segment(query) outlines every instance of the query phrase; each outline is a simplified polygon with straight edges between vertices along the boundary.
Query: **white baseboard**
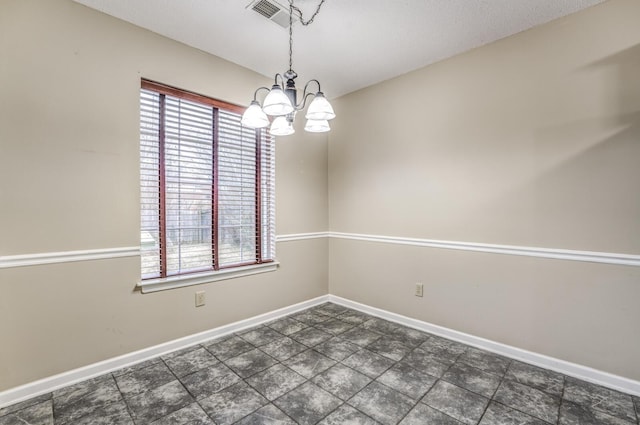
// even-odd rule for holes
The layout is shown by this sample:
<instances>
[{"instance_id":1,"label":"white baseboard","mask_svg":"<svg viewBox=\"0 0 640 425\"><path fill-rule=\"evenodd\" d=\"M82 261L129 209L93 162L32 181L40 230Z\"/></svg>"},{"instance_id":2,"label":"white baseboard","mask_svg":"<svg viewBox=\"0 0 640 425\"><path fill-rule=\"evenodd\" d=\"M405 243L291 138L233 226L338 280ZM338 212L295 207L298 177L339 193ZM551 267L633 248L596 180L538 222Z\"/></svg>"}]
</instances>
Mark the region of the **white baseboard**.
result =
<instances>
[{"instance_id":1,"label":"white baseboard","mask_svg":"<svg viewBox=\"0 0 640 425\"><path fill-rule=\"evenodd\" d=\"M457 331L366 305L333 295L329 295L328 298L330 302L413 328L495 353L503 356L564 374L576 378L636 396L640 396L640 382L577 364L536 353L486 339Z\"/></svg>"},{"instance_id":2,"label":"white baseboard","mask_svg":"<svg viewBox=\"0 0 640 425\"><path fill-rule=\"evenodd\" d=\"M198 344L274 320L328 301L330 296L325 295L316 298L236 322L199 333L191 335L137 351L109 359L83 367L49 377L7 390L0 393L0 408L20 402L85 380L148 360L162 355Z\"/></svg>"},{"instance_id":3,"label":"white baseboard","mask_svg":"<svg viewBox=\"0 0 640 425\"><path fill-rule=\"evenodd\" d=\"M510 346L404 316L333 295L325 295L316 298L223 326L113 358L46 378L1 392L0 393L0 408L20 402L55 390L70 385L169 353L268 322L320 304L328 301L416 329L499 354L510 358L541 367L629 394L640 396L640 382L569 362Z\"/></svg>"}]
</instances>

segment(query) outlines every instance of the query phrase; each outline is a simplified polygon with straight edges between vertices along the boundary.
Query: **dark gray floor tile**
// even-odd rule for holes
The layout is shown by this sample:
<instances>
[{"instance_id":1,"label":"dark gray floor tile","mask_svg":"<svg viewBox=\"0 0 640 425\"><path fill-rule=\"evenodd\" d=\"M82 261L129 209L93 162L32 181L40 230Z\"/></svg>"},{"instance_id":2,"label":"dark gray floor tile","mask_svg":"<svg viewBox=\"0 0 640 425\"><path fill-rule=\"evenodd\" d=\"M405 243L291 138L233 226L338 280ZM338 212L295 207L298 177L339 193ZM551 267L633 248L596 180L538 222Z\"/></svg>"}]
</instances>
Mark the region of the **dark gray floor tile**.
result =
<instances>
[{"instance_id":1,"label":"dark gray floor tile","mask_svg":"<svg viewBox=\"0 0 640 425\"><path fill-rule=\"evenodd\" d=\"M184 353L176 355L171 355L164 358L165 363L175 375L179 378L202 369L209 368L220 361L208 351L201 347L199 347Z\"/></svg>"},{"instance_id":2,"label":"dark gray floor tile","mask_svg":"<svg viewBox=\"0 0 640 425\"><path fill-rule=\"evenodd\" d=\"M333 318L315 325L315 327L326 332L331 334L335 336L343 333L352 328L356 326L348 322L344 322L336 318Z\"/></svg>"},{"instance_id":3,"label":"dark gray floor tile","mask_svg":"<svg viewBox=\"0 0 640 425\"><path fill-rule=\"evenodd\" d=\"M429 338L429 335L423 332L404 326L399 326L397 330L390 335L399 342L403 344L412 348L416 348L423 343Z\"/></svg>"},{"instance_id":4,"label":"dark gray floor tile","mask_svg":"<svg viewBox=\"0 0 640 425\"><path fill-rule=\"evenodd\" d=\"M383 334L392 335L398 331L399 325L380 318L373 317L365 322L361 326L366 329L367 329Z\"/></svg>"},{"instance_id":5,"label":"dark gray floor tile","mask_svg":"<svg viewBox=\"0 0 640 425\"><path fill-rule=\"evenodd\" d=\"M102 408L111 404L122 400L122 396L115 382L112 378L102 382L99 386L95 387L94 391L83 394L81 397L75 397L71 399L64 397L53 397L54 416L57 424L70 423L80 418L93 412L94 410Z\"/></svg>"},{"instance_id":6,"label":"dark gray floor tile","mask_svg":"<svg viewBox=\"0 0 640 425\"><path fill-rule=\"evenodd\" d=\"M377 380L395 390L416 400L424 396L437 380L437 378L419 371L403 363L397 363L381 375Z\"/></svg>"},{"instance_id":7,"label":"dark gray floor tile","mask_svg":"<svg viewBox=\"0 0 640 425\"><path fill-rule=\"evenodd\" d=\"M469 365L485 371L491 373L502 376L506 373L510 363L510 360L504 357L482 350L470 347L463 354L458 357L458 361L461 361Z\"/></svg>"},{"instance_id":8,"label":"dark gray floor tile","mask_svg":"<svg viewBox=\"0 0 640 425\"><path fill-rule=\"evenodd\" d=\"M500 376L489 373L460 362L451 366L442 377L442 379L461 387L489 398L493 396L501 381Z\"/></svg>"},{"instance_id":9,"label":"dark gray floor tile","mask_svg":"<svg viewBox=\"0 0 640 425\"><path fill-rule=\"evenodd\" d=\"M601 411L577 404L563 399L560 409L559 425L634 425L638 422L632 421L627 421L607 414Z\"/></svg>"},{"instance_id":10,"label":"dark gray floor tile","mask_svg":"<svg viewBox=\"0 0 640 425\"><path fill-rule=\"evenodd\" d=\"M288 337L283 337L260 347L260 350L268 354L278 360L283 361L307 349L307 347Z\"/></svg>"},{"instance_id":11,"label":"dark gray floor tile","mask_svg":"<svg viewBox=\"0 0 640 425\"><path fill-rule=\"evenodd\" d=\"M388 336L383 336L383 337L368 345L367 349L395 361L399 361L412 351L411 347L405 345L393 338Z\"/></svg>"},{"instance_id":12,"label":"dark gray floor tile","mask_svg":"<svg viewBox=\"0 0 640 425\"><path fill-rule=\"evenodd\" d=\"M359 325L372 318L370 315L360 312L353 310L348 310L336 317L341 320L355 325Z\"/></svg>"},{"instance_id":13,"label":"dark gray floor tile","mask_svg":"<svg viewBox=\"0 0 640 425\"><path fill-rule=\"evenodd\" d=\"M205 348L219 359L224 361L230 358L235 357L246 352L253 350L255 347L251 344L243 339L235 335L219 340L216 340L208 344L205 344Z\"/></svg>"},{"instance_id":14,"label":"dark gray floor tile","mask_svg":"<svg viewBox=\"0 0 640 425\"><path fill-rule=\"evenodd\" d=\"M315 350L336 361L341 361L357 351L360 350L359 346L339 337L334 337L314 347Z\"/></svg>"},{"instance_id":15,"label":"dark gray floor tile","mask_svg":"<svg viewBox=\"0 0 640 425\"><path fill-rule=\"evenodd\" d=\"M194 400L180 383L176 380L147 392L126 399L127 404L133 416L136 423L149 423L154 421L178 410L194 402Z\"/></svg>"},{"instance_id":16,"label":"dark gray floor tile","mask_svg":"<svg viewBox=\"0 0 640 425\"><path fill-rule=\"evenodd\" d=\"M312 347L321 343L331 338L332 335L319 329L313 327L309 327L293 334L289 336L299 342L309 347Z\"/></svg>"},{"instance_id":17,"label":"dark gray floor tile","mask_svg":"<svg viewBox=\"0 0 640 425\"><path fill-rule=\"evenodd\" d=\"M378 422L346 404L344 404L337 409L321 421L320 421L318 425L378 425Z\"/></svg>"},{"instance_id":18,"label":"dark gray floor tile","mask_svg":"<svg viewBox=\"0 0 640 425\"><path fill-rule=\"evenodd\" d=\"M141 393L163 385L175 379L175 377L164 363L157 363L145 368L136 370L123 375L120 375L115 378L119 389L125 397Z\"/></svg>"},{"instance_id":19,"label":"dark gray floor tile","mask_svg":"<svg viewBox=\"0 0 640 425\"><path fill-rule=\"evenodd\" d=\"M575 403L588 406L613 416L632 422L637 420L631 396L610 389L573 378L567 376L565 384L564 398Z\"/></svg>"},{"instance_id":20,"label":"dark gray floor tile","mask_svg":"<svg viewBox=\"0 0 640 425\"><path fill-rule=\"evenodd\" d=\"M162 363L162 359L160 357L156 357L151 359L143 361L127 367L122 368L112 372L112 375L116 377L122 375L136 371L142 369L144 369L150 366Z\"/></svg>"},{"instance_id":21,"label":"dark gray floor tile","mask_svg":"<svg viewBox=\"0 0 640 425\"><path fill-rule=\"evenodd\" d=\"M208 368L203 369L194 373L181 378L181 381L192 396L198 399L217 392L234 384L241 379L230 369L222 363L218 363Z\"/></svg>"},{"instance_id":22,"label":"dark gray floor tile","mask_svg":"<svg viewBox=\"0 0 640 425\"><path fill-rule=\"evenodd\" d=\"M462 425L462 423L449 416L422 403L418 403L400 423L400 425Z\"/></svg>"},{"instance_id":23,"label":"dark gray floor tile","mask_svg":"<svg viewBox=\"0 0 640 425\"><path fill-rule=\"evenodd\" d=\"M52 398L52 393L47 393L42 395L34 397L18 403L16 403L0 409L0 417L4 416L22 409L29 407L33 405L39 404Z\"/></svg>"},{"instance_id":24,"label":"dark gray floor tile","mask_svg":"<svg viewBox=\"0 0 640 425\"><path fill-rule=\"evenodd\" d=\"M504 380L498 389L494 397L497 402L525 413L529 415L543 420L549 423L556 423L558 418L558 414L560 399L528 386L520 384L514 381Z\"/></svg>"},{"instance_id":25,"label":"dark gray floor tile","mask_svg":"<svg viewBox=\"0 0 640 425\"><path fill-rule=\"evenodd\" d=\"M385 425L392 425L396 424L411 410L415 403L412 399L386 386L374 381L353 397L348 403L372 418Z\"/></svg>"},{"instance_id":26,"label":"dark gray floor tile","mask_svg":"<svg viewBox=\"0 0 640 425\"><path fill-rule=\"evenodd\" d=\"M38 425L54 425L53 409L51 400L46 400L35 404L31 404L18 410L15 410L0 417L0 425L23 425L27 424Z\"/></svg>"},{"instance_id":27,"label":"dark gray floor tile","mask_svg":"<svg viewBox=\"0 0 640 425\"><path fill-rule=\"evenodd\" d=\"M313 312L321 314L330 316L334 316L339 315L348 311L348 308L332 303L325 303L311 309Z\"/></svg>"},{"instance_id":28,"label":"dark gray floor tile","mask_svg":"<svg viewBox=\"0 0 640 425\"><path fill-rule=\"evenodd\" d=\"M432 335L424 342L420 346L420 348L428 352L435 354L452 363L462 354L467 350L467 346L458 342L437 336Z\"/></svg>"},{"instance_id":29,"label":"dark gray floor tile","mask_svg":"<svg viewBox=\"0 0 640 425\"><path fill-rule=\"evenodd\" d=\"M296 372L308 379L312 378L312 377L334 365L337 362L331 359L318 352L310 349L295 356L283 362L287 366Z\"/></svg>"},{"instance_id":30,"label":"dark gray floor tile","mask_svg":"<svg viewBox=\"0 0 640 425\"><path fill-rule=\"evenodd\" d=\"M130 415L125 402L123 400L101 407L95 408L87 414L79 418L68 422L69 424L78 425L135 425ZM56 425L61 422L56 421Z\"/></svg>"},{"instance_id":31,"label":"dark gray floor tile","mask_svg":"<svg viewBox=\"0 0 640 425\"><path fill-rule=\"evenodd\" d=\"M480 419L489 401L488 399L479 395L444 381L440 380L434 386L421 401L429 406L438 410L466 424L475 425Z\"/></svg>"},{"instance_id":32,"label":"dark gray floor tile","mask_svg":"<svg viewBox=\"0 0 640 425\"><path fill-rule=\"evenodd\" d=\"M277 361L265 353L257 349L245 353L225 361L226 364L243 378L246 378L257 373L262 371L275 364Z\"/></svg>"},{"instance_id":33,"label":"dark gray floor tile","mask_svg":"<svg viewBox=\"0 0 640 425\"><path fill-rule=\"evenodd\" d=\"M277 331L282 334L287 336L299 331L309 326L301 322L288 317L286 317L267 324L267 326Z\"/></svg>"},{"instance_id":34,"label":"dark gray floor tile","mask_svg":"<svg viewBox=\"0 0 640 425\"><path fill-rule=\"evenodd\" d=\"M559 373L516 361L513 361L510 366L505 377L523 384L536 388L554 396L561 397L564 386L564 376Z\"/></svg>"},{"instance_id":35,"label":"dark gray floor tile","mask_svg":"<svg viewBox=\"0 0 640 425\"><path fill-rule=\"evenodd\" d=\"M416 348L403 359L402 362L424 373L437 377L441 377L450 366L450 365L442 362L440 357L432 353L427 352L419 348Z\"/></svg>"},{"instance_id":36,"label":"dark gray floor tile","mask_svg":"<svg viewBox=\"0 0 640 425\"><path fill-rule=\"evenodd\" d=\"M157 425L259 424L288 425L307 424L338 425L413 424L472 425L523 425L640 425L640 398L635 397L516 361L330 303L325 304L234 335L190 347L0 409L0 425L113 425L152 424ZM494 401L487 400L495 391Z\"/></svg>"},{"instance_id":37,"label":"dark gray floor tile","mask_svg":"<svg viewBox=\"0 0 640 425\"><path fill-rule=\"evenodd\" d=\"M259 409L243 419L235 424L237 425L298 425L282 411L272 404L269 404Z\"/></svg>"},{"instance_id":38,"label":"dark gray floor tile","mask_svg":"<svg viewBox=\"0 0 640 425\"><path fill-rule=\"evenodd\" d=\"M353 343L361 347L364 347L372 343L378 339L382 337L382 334L376 332L365 328L361 326L356 327L351 329L340 335L340 337Z\"/></svg>"},{"instance_id":39,"label":"dark gray floor tile","mask_svg":"<svg viewBox=\"0 0 640 425\"><path fill-rule=\"evenodd\" d=\"M311 326L318 324L327 320L331 319L332 316L322 315L324 314L318 314L307 310L298 314L294 314L291 318Z\"/></svg>"},{"instance_id":40,"label":"dark gray floor tile","mask_svg":"<svg viewBox=\"0 0 640 425\"><path fill-rule=\"evenodd\" d=\"M153 422L152 425L216 425L211 419L197 403L193 403L168 415Z\"/></svg>"},{"instance_id":41,"label":"dark gray floor tile","mask_svg":"<svg viewBox=\"0 0 640 425\"><path fill-rule=\"evenodd\" d=\"M192 345L185 348L179 349L168 353L161 356L161 360L165 361L172 358L181 356L203 347L201 345L197 344L198 345Z\"/></svg>"},{"instance_id":42,"label":"dark gray floor tile","mask_svg":"<svg viewBox=\"0 0 640 425\"><path fill-rule=\"evenodd\" d=\"M268 327L264 326L261 326L238 334L241 338L257 347L267 344L276 340L284 337L285 336L276 331Z\"/></svg>"},{"instance_id":43,"label":"dark gray floor tile","mask_svg":"<svg viewBox=\"0 0 640 425\"><path fill-rule=\"evenodd\" d=\"M393 365L393 361L385 357L381 356L366 349L362 349L348 357L342 362L346 365L374 379L383 373Z\"/></svg>"},{"instance_id":44,"label":"dark gray floor tile","mask_svg":"<svg viewBox=\"0 0 640 425\"><path fill-rule=\"evenodd\" d=\"M248 415L268 403L266 399L255 390L242 381L208 397L198 400L201 406L218 425L226 424L230 424Z\"/></svg>"},{"instance_id":45,"label":"dark gray floor tile","mask_svg":"<svg viewBox=\"0 0 640 425\"><path fill-rule=\"evenodd\" d=\"M317 375L312 380L315 384L339 398L343 400L349 399L368 384L372 379L348 367L341 364L336 365Z\"/></svg>"},{"instance_id":46,"label":"dark gray floor tile","mask_svg":"<svg viewBox=\"0 0 640 425\"><path fill-rule=\"evenodd\" d=\"M272 401L306 381L306 379L292 370L281 364L277 364L247 379L246 382L268 399Z\"/></svg>"},{"instance_id":47,"label":"dark gray floor tile","mask_svg":"<svg viewBox=\"0 0 640 425\"><path fill-rule=\"evenodd\" d=\"M334 410L342 403L339 399L311 382L307 382L281 397L273 403L291 418L301 425L310 425L314 424Z\"/></svg>"},{"instance_id":48,"label":"dark gray floor tile","mask_svg":"<svg viewBox=\"0 0 640 425\"><path fill-rule=\"evenodd\" d=\"M510 408L499 403L492 401L486 411L479 425L547 425L546 422Z\"/></svg>"},{"instance_id":49,"label":"dark gray floor tile","mask_svg":"<svg viewBox=\"0 0 640 425\"><path fill-rule=\"evenodd\" d=\"M56 401L57 406L64 406L84 397L88 394L94 392L102 386L107 385L114 382L113 378L110 374L106 374L71 385L54 391L52 396Z\"/></svg>"}]
</instances>

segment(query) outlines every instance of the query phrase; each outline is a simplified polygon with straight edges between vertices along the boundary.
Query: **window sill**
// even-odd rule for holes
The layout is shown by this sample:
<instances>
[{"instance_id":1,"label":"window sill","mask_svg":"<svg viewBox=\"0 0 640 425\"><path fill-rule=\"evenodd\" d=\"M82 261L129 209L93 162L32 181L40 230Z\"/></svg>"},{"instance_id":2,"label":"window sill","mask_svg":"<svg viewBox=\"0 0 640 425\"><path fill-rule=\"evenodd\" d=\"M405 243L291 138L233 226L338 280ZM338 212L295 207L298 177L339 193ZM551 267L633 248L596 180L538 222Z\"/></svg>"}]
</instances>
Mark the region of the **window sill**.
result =
<instances>
[{"instance_id":1,"label":"window sill","mask_svg":"<svg viewBox=\"0 0 640 425\"><path fill-rule=\"evenodd\" d=\"M186 275L175 276L164 278L144 280L138 283L137 287L144 293L148 293L177 288L213 282L263 273L276 271L279 266L277 261L267 263L240 267L211 272L197 273Z\"/></svg>"}]
</instances>

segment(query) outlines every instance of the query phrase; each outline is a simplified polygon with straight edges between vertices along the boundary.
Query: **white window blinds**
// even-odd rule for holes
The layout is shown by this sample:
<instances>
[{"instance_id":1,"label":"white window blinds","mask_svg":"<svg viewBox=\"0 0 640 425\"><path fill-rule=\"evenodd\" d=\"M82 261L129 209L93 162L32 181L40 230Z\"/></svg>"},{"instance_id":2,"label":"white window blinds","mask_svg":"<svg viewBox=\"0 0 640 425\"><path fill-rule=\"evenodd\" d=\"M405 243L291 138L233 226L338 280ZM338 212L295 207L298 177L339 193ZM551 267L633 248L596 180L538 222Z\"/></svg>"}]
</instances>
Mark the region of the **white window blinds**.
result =
<instances>
[{"instance_id":1,"label":"white window blinds","mask_svg":"<svg viewBox=\"0 0 640 425\"><path fill-rule=\"evenodd\" d=\"M142 278L155 278L255 264L273 261L275 256L274 206L275 202L274 169L274 140L263 130L255 130L240 126L241 110L235 106L143 80L140 98L141 228L142 263Z\"/></svg>"}]
</instances>

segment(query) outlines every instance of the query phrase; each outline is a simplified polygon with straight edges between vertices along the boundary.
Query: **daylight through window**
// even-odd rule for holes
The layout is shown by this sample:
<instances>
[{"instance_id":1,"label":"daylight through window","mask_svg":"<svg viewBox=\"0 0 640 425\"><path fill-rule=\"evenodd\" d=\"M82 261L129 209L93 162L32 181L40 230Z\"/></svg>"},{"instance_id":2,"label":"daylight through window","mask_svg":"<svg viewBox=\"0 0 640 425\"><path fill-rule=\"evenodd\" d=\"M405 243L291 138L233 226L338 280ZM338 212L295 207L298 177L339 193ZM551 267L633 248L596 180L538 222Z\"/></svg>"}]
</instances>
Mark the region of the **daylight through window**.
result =
<instances>
[{"instance_id":1,"label":"daylight through window","mask_svg":"<svg viewBox=\"0 0 640 425\"><path fill-rule=\"evenodd\" d=\"M143 80L140 95L141 254L143 279L156 278L271 262L275 256L274 207L275 202L274 179L275 156L273 138L263 129L254 130L241 125L240 120L244 108L149 81Z\"/></svg>"}]
</instances>

